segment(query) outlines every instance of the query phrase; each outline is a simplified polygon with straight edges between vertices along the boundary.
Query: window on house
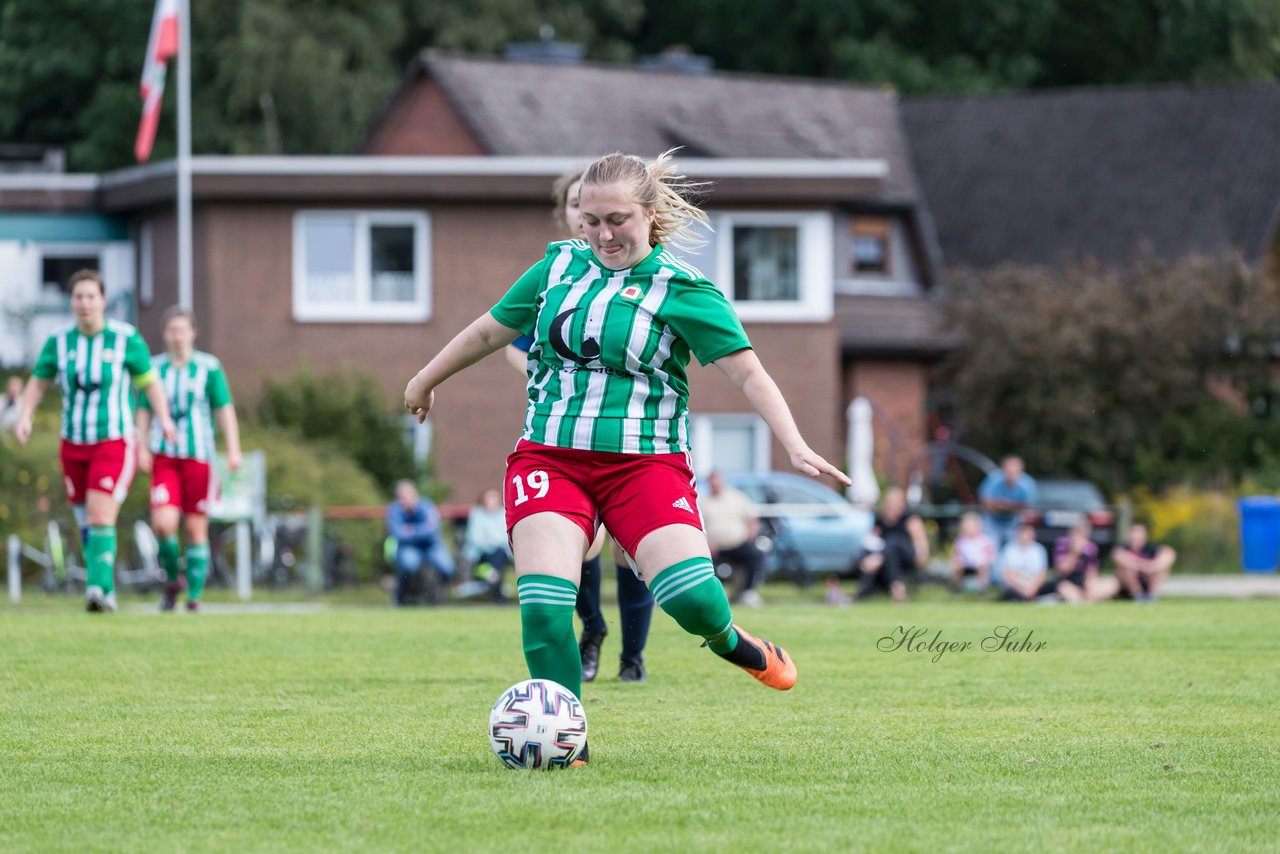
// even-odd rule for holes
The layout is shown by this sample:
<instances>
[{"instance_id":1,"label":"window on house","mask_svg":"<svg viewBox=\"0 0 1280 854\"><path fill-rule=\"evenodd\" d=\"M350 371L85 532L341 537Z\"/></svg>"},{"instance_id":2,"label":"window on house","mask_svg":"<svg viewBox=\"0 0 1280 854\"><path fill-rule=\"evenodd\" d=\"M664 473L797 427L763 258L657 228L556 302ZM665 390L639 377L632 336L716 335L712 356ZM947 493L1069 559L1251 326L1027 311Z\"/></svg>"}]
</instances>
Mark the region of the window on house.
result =
<instances>
[{"instance_id":1,"label":"window on house","mask_svg":"<svg viewBox=\"0 0 1280 854\"><path fill-rule=\"evenodd\" d=\"M709 242L701 248L675 252L681 259L698 268L730 298L742 320L750 322L828 320L832 313L832 217L826 212L722 212L710 214L712 231L699 234Z\"/></svg>"},{"instance_id":2,"label":"window on house","mask_svg":"<svg viewBox=\"0 0 1280 854\"><path fill-rule=\"evenodd\" d=\"M770 432L762 419L753 414L726 413L691 416L690 427L695 470L701 477L712 471L726 473L767 471L770 467Z\"/></svg>"},{"instance_id":3,"label":"window on house","mask_svg":"<svg viewBox=\"0 0 1280 854\"><path fill-rule=\"evenodd\" d=\"M53 254L47 249L41 258L41 282L43 288L69 294L68 285L69 279L74 273L84 269L100 270L102 265L100 254Z\"/></svg>"},{"instance_id":4,"label":"window on house","mask_svg":"<svg viewBox=\"0 0 1280 854\"><path fill-rule=\"evenodd\" d=\"M294 236L294 317L301 321L346 321L417 322L430 316L429 221L425 214L414 212L359 212L309 211L296 214Z\"/></svg>"},{"instance_id":5,"label":"window on house","mask_svg":"<svg viewBox=\"0 0 1280 854\"><path fill-rule=\"evenodd\" d=\"M795 226L761 226L741 225L732 230L733 252L733 300L738 301L796 301L799 296L799 228Z\"/></svg>"},{"instance_id":6,"label":"window on house","mask_svg":"<svg viewBox=\"0 0 1280 854\"><path fill-rule=\"evenodd\" d=\"M881 276L890 274L890 251L891 225L887 219L868 217L854 217L850 223L850 257L849 272L853 275L874 275Z\"/></svg>"}]
</instances>

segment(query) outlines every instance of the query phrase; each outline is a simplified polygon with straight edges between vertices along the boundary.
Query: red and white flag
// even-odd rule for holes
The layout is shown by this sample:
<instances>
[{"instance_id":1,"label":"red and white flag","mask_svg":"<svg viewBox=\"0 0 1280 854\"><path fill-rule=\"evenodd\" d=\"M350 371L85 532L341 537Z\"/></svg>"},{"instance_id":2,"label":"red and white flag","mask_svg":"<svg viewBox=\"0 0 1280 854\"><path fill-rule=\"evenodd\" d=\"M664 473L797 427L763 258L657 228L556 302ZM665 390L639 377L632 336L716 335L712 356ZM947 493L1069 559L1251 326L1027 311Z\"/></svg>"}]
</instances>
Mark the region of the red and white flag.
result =
<instances>
[{"instance_id":1,"label":"red and white flag","mask_svg":"<svg viewBox=\"0 0 1280 854\"><path fill-rule=\"evenodd\" d=\"M156 4L141 79L141 97L144 104L143 111L135 143L135 156L140 163L149 159L156 134L166 78L168 59L177 55L179 42L179 0L156 0Z\"/></svg>"}]
</instances>

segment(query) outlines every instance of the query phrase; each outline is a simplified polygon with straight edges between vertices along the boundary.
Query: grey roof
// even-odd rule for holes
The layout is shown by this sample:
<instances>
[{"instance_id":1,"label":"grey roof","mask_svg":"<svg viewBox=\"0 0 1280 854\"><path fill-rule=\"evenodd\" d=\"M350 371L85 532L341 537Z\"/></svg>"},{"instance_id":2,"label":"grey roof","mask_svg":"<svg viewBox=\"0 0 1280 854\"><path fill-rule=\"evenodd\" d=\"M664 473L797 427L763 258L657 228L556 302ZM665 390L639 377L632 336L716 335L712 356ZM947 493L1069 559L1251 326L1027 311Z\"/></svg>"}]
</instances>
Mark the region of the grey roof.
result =
<instances>
[{"instance_id":1,"label":"grey roof","mask_svg":"<svg viewBox=\"0 0 1280 854\"><path fill-rule=\"evenodd\" d=\"M889 167L880 202L914 203L917 187L894 93L879 88L732 73L689 75L602 64L541 64L462 56L424 51L406 74L406 83L424 72L438 82L457 111L489 155L566 155L592 157L615 149L648 157L681 145L689 155L709 157L874 158L885 160Z\"/></svg>"},{"instance_id":2,"label":"grey roof","mask_svg":"<svg viewBox=\"0 0 1280 854\"><path fill-rule=\"evenodd\" d=\"M946 263L985 268L1007 261L1053 264L1073 255L1113 262L1126 260L1138 246L1168 259L1194 251L1212 253L1233 247L1256 263L1276 228L1280 196L1280 86L1103 88L1008 95L907 100L902 107L921 187L934 219Z\"/></svg>"},{"instance_id":3,"label":"grey roof","mask_svg":"<svg viewBox=\"0 0 1280 854\"><path fill-rule=\"evenodd\" d=\"M958 345L958 335L946 328L940 302L934 297L907 298L891 296L855 295L836 294L834 305L834 315L840 334L842 350L847 353L883 355L941 355Z\"/></svg>"}]
</instances>

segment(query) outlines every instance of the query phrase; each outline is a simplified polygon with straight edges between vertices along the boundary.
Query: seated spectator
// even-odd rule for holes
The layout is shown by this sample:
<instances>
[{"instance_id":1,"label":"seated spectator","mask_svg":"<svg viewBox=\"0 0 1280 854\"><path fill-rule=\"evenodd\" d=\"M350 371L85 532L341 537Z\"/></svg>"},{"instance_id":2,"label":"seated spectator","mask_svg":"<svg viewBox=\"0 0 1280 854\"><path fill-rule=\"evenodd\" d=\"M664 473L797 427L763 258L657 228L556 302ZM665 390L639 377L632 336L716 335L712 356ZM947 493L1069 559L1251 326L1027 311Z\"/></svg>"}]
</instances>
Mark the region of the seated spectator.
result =
<instances>
[{"instance_id":1,"label":"seated spectator","mask_svg":"<svg viewBox=\"0 0 1280 854\"><path fill-rule=\"evenodd\" d=\"M990 583L990 571L996 555L996 547L993 541L983 530L982 520L979 514L970 512L962 515L957 537L953 545L952 562L953 573L951 584L951 592L961 592L967 578L974 577L978 591L985 591Z\"/></svg>"},{"instance_id":2,"label":"seated spectator","mask_svg":"<svg viewBox=\"0 0 1280 854\"><path fill-rule=\"evenodd\" d=\"M1065 601L1074 603L1103 601L1115 597L1119 590L1119 582L1114 578L1103 578L1098 575L1099 565L1099 555L1097 545L1090 540L1091 526L1086 522L1080 522L1072 527L1066 536L1060 537L1055 545L1054 568L1057 574L1057 593Z\"/></svg>"},{"instance_id":3,"label":"seated spectator","mask_svg":"<svg viewBox=\"0 0 1280 854\"><path fill-rule=\"evenodd\" d=\"M867 553L857 562L861 580L855 600L861 600L878 588L886 590L895 602L901 603L907 600L905 580L927 563L929 552L923 523L918 516L908 513L905 495L902 489L894 487L884 491L880 513L876 516L873 530L866 542Z\"/></svg>"},{"instance_id":4,"label":"seated spectator","mask_svg":"<svg viewBox=\"0 0 1280 854\"><path fill-rule=\"evenodd\" d=\"M1003 600L1025 602L1034 601L1043 596L1056 594L1056 581L1048 580L1048 556L1044 546L1035 540L1035 527L1024 522L1017 529L1014 540L1010 542L1001 550L998 560L1001 570L998 586L1001 590Z\"/></svg>"},{"instance_id":5,"label":"seated spectator","mask_svg":"<svg viewBox=\"0 0 1280 854\"><path fill-rule=\"evenodd\" d=\"M440 514L434 503L419 494L413 481L401 480L396 484L395 499L387 508L386 519L388 534L396 543L394 562L397 576L395 598L397 606L411 604L411 588L425 563L444 580L452 579L454 571L454 562L441 537Z\"/></svg>"},{"instance_id":6,"label":"seated spectator","mask_svg":"<svg viewBox=\"0 0 1280 854\"><path fill-rule=\"evenodd\" d=\"M1130 528L1128 539L1113 550L1112 556L1116 566L1116 576L1126 593L1136 601L1155 601L1161 586L1170 573L1177 556L1175 550L1167 545L1160 545L1150 542L1148 529L1143 523L1134 523Z\"/></svg>"},{"instance_id":7,"label":"seated spectator","mask_svg":"<svg viewBox=\"0 0 1280 854\"><path fill-rule=\"evenodd\" d=\"M725 484L721 474L712 471L708 479L710 493L699 497L698 503L713 562L727 561L742 564L746 574L746 584L737 598L738 602L749 607L759 607L763 602L758 590L764 579L764 556L756 542L759 529L757 512L754 504L743 492Z\"/></svg>"},{"instance_id":8,"label":"seated spectator","mask_svg":"<svg viewBox=\"0 0 1280 854\"><path fill-rule=\"evenodd\" d=\"M488 584L490 597L495 601L503 601L505 597L502 590L503 573L512 561L507 533L501 493L495 488L489 488L480 495L476 505L469 512L462 551L462 555L470 564L476 577Z\"/></svg>"}]
</instances>

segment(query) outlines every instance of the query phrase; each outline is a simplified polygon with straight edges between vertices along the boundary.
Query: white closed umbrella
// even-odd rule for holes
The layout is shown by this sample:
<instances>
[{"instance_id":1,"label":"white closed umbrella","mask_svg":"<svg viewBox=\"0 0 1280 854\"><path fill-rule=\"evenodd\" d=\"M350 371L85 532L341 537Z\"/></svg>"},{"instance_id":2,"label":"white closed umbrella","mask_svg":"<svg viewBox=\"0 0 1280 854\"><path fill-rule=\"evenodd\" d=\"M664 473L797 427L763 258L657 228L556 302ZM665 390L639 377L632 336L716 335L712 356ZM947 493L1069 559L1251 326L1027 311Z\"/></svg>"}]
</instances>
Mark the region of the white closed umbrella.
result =
<instances>
[{"instance_id":1,"label":"white closed umbrella","mask_svg":"<svg viewBox=\"0 0 1280 854\"><path fill-rule=\"evenodd\" d=\"M847 455L848 472L853 484L846 490L849 500L856 504L868 506L874 505L880 496L880 491L873 467L874 448L871 404L866 398L861 396L854 399L847 408L848 435L847 440Z\"/></svg>"}]
</instances>

